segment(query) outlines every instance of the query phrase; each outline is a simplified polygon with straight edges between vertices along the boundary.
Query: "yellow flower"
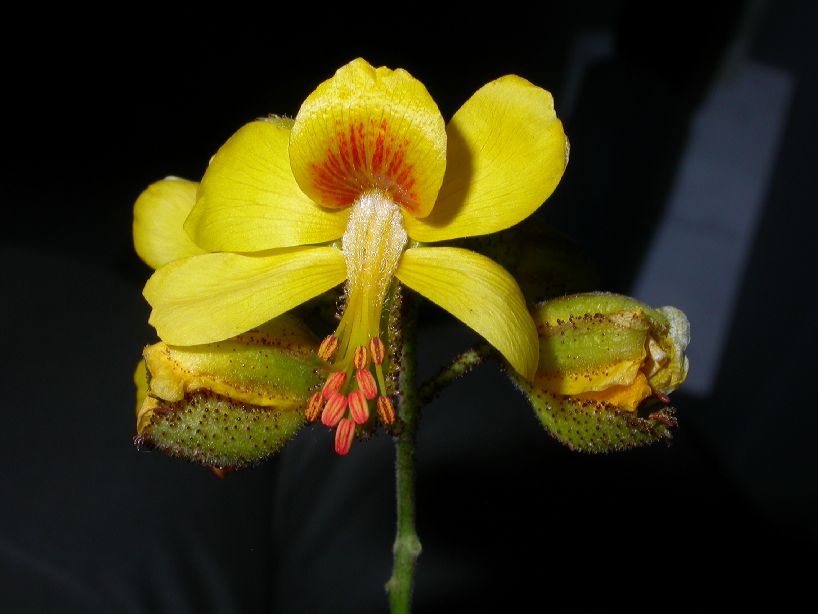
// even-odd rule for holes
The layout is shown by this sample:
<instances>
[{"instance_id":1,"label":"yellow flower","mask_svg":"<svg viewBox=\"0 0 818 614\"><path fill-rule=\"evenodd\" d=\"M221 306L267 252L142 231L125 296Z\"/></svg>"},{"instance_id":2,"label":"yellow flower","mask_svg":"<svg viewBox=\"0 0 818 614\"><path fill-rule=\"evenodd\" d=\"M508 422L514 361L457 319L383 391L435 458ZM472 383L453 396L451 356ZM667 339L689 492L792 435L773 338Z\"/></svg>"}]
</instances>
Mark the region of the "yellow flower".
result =
<instances>
[{"instance_id":1,"label":"yellow flower","mask_svg":"<svg viewBox=\"0 0 818 614\"><path fill-rule=\"evenodd\" d=\"M394 412L383 385L380 364L384 351L379 321L388 287L394 278L441 306L487 339L521 375L532 377L539 361L537 332L515 280L501 267L486 257L464 249L424 245L456 238L486 234L508 228L532 214L555 189L567 162L568 144L549 93L514 75L502 77L482 87L461 107L447 125L425 87L404 70L376 69L360 58L341 68L306 99L294 121L276 117L252 122L235 133L211 160L183 227L197 248L209 252L168 262L150 278L143 293L153 308L150 320L166 344L187 345L210 343L242 333L345 281L346 307L336 332L325 339L318 356L332 363L324 390L312 397L306 416L337 428L336 450L346 453L357 425L369 420L369 402L374 401L382 421L391 422ZM136 244L152 242L135 227Z\"/></svg>"}]
</instances>

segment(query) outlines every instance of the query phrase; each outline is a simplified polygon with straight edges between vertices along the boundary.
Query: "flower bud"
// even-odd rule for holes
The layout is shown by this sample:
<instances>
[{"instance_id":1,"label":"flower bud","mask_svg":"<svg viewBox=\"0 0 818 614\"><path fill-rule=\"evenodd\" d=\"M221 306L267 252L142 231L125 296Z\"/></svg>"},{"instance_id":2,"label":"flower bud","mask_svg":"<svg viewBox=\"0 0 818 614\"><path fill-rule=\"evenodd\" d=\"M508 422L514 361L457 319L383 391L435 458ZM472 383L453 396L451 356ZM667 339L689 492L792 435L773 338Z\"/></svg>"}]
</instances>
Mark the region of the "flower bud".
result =
<instances>
[{"instance_id":1,"label":"flower bud","mask_svg":"<svg viewBox=\"0 0 818 614\"><path fill-rule=\"evenodd\" d=\"M284 315L259 328L221 342L189 347L170 346L162 342L146 347L136 375L138 404L136 445L159 448L169 454L211 466L237 468L257 463L278 450L303 425L307 400L320 383L315 353L318 344L309 331L295 317Z\"/></svg>"},{"instance_id":2,"label":"flower bud","mask_svg":"<svg viewBox=\"0 0 818 614\"><path fill-rule=\"evenodd\" d=\"M618 407L632 411L655 390L667 395L685 380L689 364L684 354L689 340L689 325L683 313L675 308L667 307L656 310L628 297L612 294L594 293L569 296L537 304L532 312L540 342L540 358L534 384L552 393L576 396L593 400L610 401Z\"/></svg>"},{"instance_id":3,"label":"flower bud","mask_svg":"<svg viewBox=\"0 0 818 614\"><path fill-rule=\"evenodd\" d=\"M517 384L528 397L547 430L558 439L573 448L586 451L605 451L638 446L671 436L669 428L675 426L674 409L667 407L668 395L684 381L689 367L685 352L689 339L689 324L684 314L673 306L654 309L626 296L601 293L589 293L569 296L536 304L532 311L540 342L539 366L532 382L516 378Z\"/></svg>"}]
</instances>

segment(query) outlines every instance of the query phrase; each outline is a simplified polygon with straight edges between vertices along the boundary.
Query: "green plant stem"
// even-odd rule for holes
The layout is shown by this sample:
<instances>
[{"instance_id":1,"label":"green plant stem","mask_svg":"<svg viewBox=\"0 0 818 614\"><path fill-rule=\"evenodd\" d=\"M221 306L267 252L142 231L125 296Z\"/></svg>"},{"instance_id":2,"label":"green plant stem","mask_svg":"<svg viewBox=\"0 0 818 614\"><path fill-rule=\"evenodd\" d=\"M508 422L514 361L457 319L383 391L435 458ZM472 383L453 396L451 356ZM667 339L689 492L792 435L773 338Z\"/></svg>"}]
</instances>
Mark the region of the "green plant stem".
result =
<instances>
[{"instance_id":1,"label":"green plant stem","mask_svg":"<svg viewBox=\"0 0 818 614\"><path fill-rule=\"evenodd\" d=\"M415 446L419 408L419 398L417 393L415 367L415 334L417 314L415 297L404 291L402 321L402 346L401 369L399 375L399 407L400 429L395 437L396 453L397 530L393 550L393 572L386 585L392 614L405 614L410 613L416 560L422 550L415 526Z\"/></svg>"},{"instance_id":2,"label":"green plant stem","mask_svg":"<svg viewBox=\"0 0 818 614\"><path fill-rule=\"evenodd\" d=\"M490 345L486 343L482 343L460 354L451 364L444 368L420 387L418 391L419 406L423 407L435 398L445 388L453 382L462 377L484 362L486 358L493 356L493 351Z\"/></svg>"}]
</instances>

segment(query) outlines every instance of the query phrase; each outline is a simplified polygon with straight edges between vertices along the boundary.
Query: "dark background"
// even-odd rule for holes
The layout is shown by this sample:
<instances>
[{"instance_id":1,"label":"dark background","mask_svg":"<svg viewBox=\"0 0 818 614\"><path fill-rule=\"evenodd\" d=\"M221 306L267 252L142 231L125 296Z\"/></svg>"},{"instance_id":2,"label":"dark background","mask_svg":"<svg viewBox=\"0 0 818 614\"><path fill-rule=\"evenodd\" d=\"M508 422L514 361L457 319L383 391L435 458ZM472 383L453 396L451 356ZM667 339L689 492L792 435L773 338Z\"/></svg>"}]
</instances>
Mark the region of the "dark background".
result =
<instances>
[{"instance_id":1,"label":"dark background","mask_svg":"<svg viewBox=\"0 0 818 614\"><path fill-rule=\"evenodd\" d=\"M131 205L144 186L169 174L198 179L218 146L247 120L270 113L295 115L305 95L342 64L360 55L377 65L406 68L425 83L447 119L482 83L515 72L574 103L561 114L573 147L566 177L539 216L574 237L600 265L601 289L629 292L667 201L695 112L711 89L737 61L752 61L783 70L795 86L738 294L714 388L706 396L677 392L681 423L673 445L599 457L572 454L547 436L518 392L491 366L447 392L424 412L419 441L419 530L424 550L419 562L415 603L418 612L646 609L794 601L811 587L818 535L818 466L813 392L818 366L813 291L818 172L816 3L805 1L652 5L629 2L556 3L523 10L504 4L483 15L472 8L376 10L344 4L338 17L306 5L229 15L171 15L165 9L83 14L77 10L6 20L2 41L4 122L2 178L2 429L0 433L0 612L384 612L383 583L388 578L394 514L391 442L384 436L356 446L345 460L333 456L330 436L318 427L305 429L272 463L219 481L205 469L134 449L132 370L142 347L153 339L140 289L151 271L134 256L130 239ZM431 309L421 344L422 373L430 374L471 341L470 333ZM571 93L567 69L580 34L598 29L612 34L612 54L590 64Z\"/></svg>"}]
</instances>

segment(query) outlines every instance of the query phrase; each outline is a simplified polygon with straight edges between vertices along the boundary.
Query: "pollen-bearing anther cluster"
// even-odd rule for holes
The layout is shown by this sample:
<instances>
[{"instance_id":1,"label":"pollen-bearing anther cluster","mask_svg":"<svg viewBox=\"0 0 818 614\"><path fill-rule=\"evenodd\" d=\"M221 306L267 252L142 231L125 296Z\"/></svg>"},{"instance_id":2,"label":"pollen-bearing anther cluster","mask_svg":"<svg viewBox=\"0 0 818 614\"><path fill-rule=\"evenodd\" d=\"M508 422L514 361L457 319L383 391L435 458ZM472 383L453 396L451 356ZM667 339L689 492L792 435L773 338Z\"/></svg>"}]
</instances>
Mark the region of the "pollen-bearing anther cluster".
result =
<instances>
[{"instance_id":1,"label":"pollen-bearing anther cluster","mask_svg":"<svg viewBox=\"0 0 818 614\"><path fill-rule=\"evenodd\" d=\"M374 407L381 422L388 426L395 422L394 405L387 394L383 369L386 349L380 335L380 323L385 297L407 240L399 207L385 191L372 190L364 193L353 203L348 224L342 239L342 249L347 267L346 303L343 316L337 330L323 340L317 352L319 358L329 364L329 372L322 390L313 394L308 403L305 415L310 422L320 420L324 425L336 429L335 449L338 454L347 454L354 438L356 425L366 424L370 418L370 403L374 401Z\"/></svg>"}]
</instances>

